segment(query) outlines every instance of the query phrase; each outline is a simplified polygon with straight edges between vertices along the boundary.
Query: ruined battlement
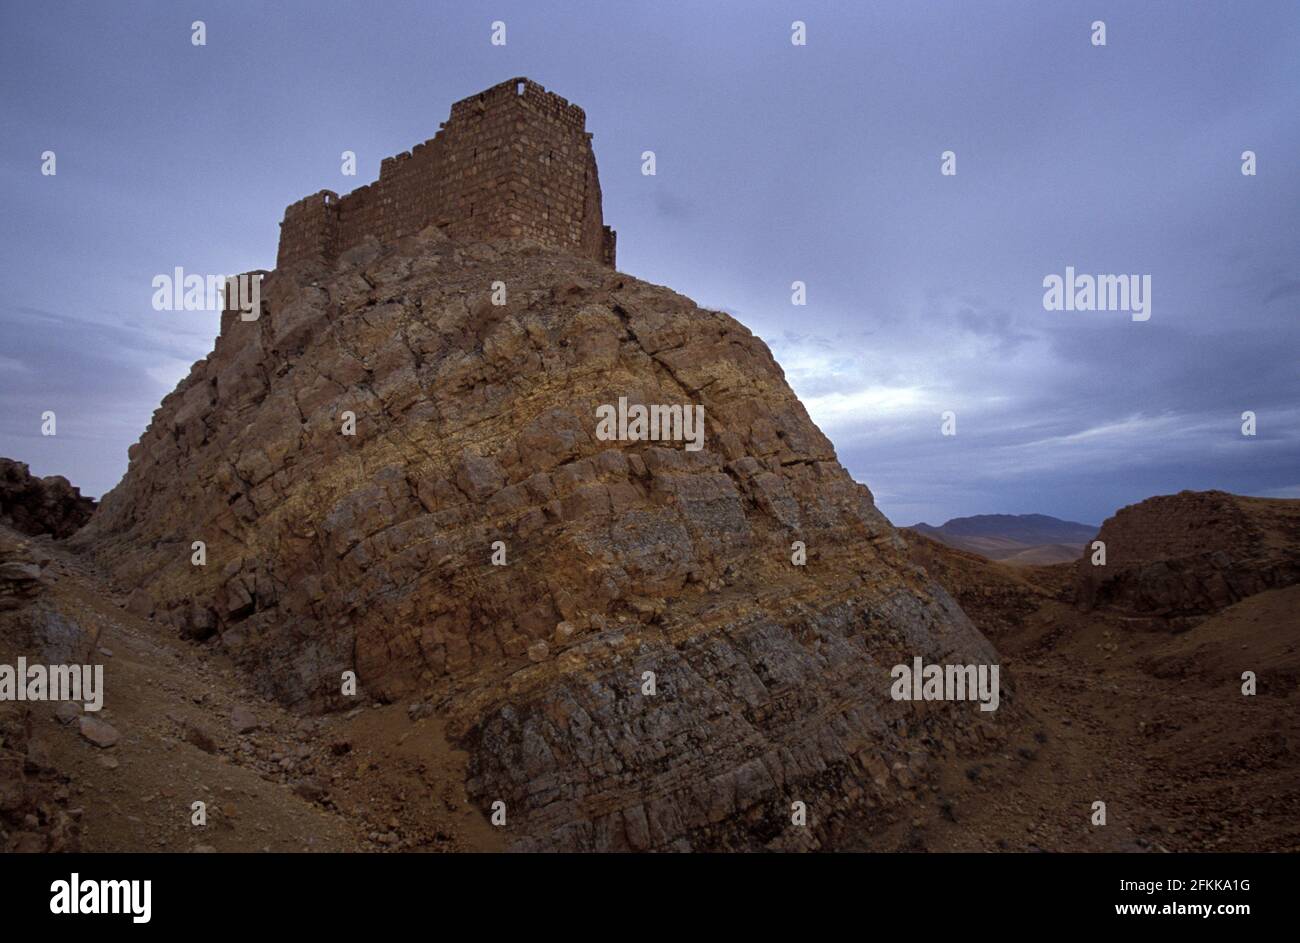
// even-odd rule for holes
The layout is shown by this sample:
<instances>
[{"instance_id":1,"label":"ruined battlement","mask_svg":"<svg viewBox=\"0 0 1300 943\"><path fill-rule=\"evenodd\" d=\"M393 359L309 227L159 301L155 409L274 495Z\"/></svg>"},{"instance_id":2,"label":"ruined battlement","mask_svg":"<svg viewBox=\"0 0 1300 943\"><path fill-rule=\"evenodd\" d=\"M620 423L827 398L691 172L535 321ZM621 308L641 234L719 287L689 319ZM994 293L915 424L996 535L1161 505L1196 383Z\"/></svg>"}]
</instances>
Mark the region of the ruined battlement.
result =
<instances>
[{"instance_id":1,"label":"ruined battlement","mask_svg":"<svg viewBox=\"0 0 1300 943\"><path fill-rule=\"evenodd\" d=\"M372 236L385 243L436 224L454 241L528 238L614 267L616 233L604 224L597 168L583 109L520 76L454 103L436 135L408 151L382 160L379 179L342 197L326 189L287 206L281 228L277 267L308 259L331 262L342 252Z\"/></svg>"}]
</instances>

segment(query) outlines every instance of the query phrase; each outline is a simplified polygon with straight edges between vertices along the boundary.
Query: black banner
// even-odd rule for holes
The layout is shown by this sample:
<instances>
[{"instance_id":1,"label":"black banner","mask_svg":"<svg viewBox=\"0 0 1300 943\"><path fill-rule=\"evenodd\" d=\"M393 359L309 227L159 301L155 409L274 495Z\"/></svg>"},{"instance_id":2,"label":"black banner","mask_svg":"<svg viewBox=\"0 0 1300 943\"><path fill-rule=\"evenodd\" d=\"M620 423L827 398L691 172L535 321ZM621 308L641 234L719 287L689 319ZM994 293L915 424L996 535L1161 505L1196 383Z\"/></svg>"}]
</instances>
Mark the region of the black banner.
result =
<instances>
[{"instance_id":1,"label":"black banner","mask_svg":"<svg viewBox=\"0 0 1300 943\"><path fill-rule=\"evenodd\" d=\"M947 932L953 921L980 920L991 930L1033 920L1042 927L1164 930L1179 934L1200 928L1220 935L1281 920L1292 910L1284 898L1290 888L1294 858L1262 855L769 855L763 856L259 855L118 855L7 856L0 860L0 904L7 929L38 925L83 931L112 926L128 932L242 930L284 925L299 930L374 932L388 923L425 925L436 937L464 920L464 931L495 931L516 921L541 927L571 920L574 926L622 928L634 934L686 918L685 909L711 911L710 924L725 910L738 924L846 917L859 928Z\"/></svg>"}]
</instances>

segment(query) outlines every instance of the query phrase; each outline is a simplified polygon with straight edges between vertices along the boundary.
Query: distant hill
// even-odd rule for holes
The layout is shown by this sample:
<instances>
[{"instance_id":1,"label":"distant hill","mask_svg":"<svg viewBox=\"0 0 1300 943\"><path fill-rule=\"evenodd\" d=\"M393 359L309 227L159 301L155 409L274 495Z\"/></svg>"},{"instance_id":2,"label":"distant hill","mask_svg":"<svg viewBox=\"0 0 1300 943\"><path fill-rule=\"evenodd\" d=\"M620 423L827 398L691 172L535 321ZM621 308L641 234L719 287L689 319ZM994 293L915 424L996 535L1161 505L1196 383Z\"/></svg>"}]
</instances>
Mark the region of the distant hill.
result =
<instances>
[{"instance_id":1,"label":"distant hill","mask_svg":"<svg viewBox=\"0 0 1300 943\"><path fill-rule=\"evenodd\" d=\"M1016 515L992 514L951 519L938 527L923 522L914 525L909 529L949 546L1014 565L1041 565L1072 561L1080 557L1084 547L1097 533L1098 526L1063 520L1040 514Z\"/></svg>"}]
</instances>

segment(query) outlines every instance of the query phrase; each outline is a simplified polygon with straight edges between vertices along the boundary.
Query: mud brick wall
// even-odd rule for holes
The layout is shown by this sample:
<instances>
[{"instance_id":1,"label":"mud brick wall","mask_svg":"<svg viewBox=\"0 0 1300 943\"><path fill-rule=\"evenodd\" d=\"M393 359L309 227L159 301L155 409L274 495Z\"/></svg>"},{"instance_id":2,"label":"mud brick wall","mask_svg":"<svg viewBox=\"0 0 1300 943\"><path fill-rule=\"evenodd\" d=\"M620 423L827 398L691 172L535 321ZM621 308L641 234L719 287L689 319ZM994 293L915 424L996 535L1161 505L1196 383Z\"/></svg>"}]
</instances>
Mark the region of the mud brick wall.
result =
<instances>
[{"instance_id":1,"label":"mud brick wall","mask_svg":"<svg viewBox=\"0 0 1300 943\"><path fill-rule=\"evenodd\" d=\"M223 302L223 306L220 316L219 337L228 334L231 325L242 320L243 311L228 287ZM232 276L241 279L259 279L258 293L262 306L258 311L259 319L264 308L266 297L263 293L267 286L264 278L271 273L266 270L253 270ZM294 206L298 206L308 201L304 200Z\"/></svg>"},{"instance_id":2,"label":"mud brick wall","mask_svg":"<svg viewBox=\"0 0 1300 943\"><path fill-rule=\"evenodd\" d=\"M331 191L323 190L287 207L282 223L277 259L277 267L306 259L332 259L337 253L336 245L338 196Z\"/></svg>"},{"instance_id":3,"label":"mud brick wall","mask_svg":"<svg viewBox=\"0 0 1300 943\"><path fill-rule=\"evenodd\" d=\"M338 254L372 236L385 243L436 224L456 241L527 238L614 267L616 244L615 233L604 225L598 173L583 110L526 78L516 78L455 103L436 136L404 153L382 160L379 179L341 198L325 190L288 206L282 225L277 267L310 258L331 262Z\"/></svg>"}]
</instances>

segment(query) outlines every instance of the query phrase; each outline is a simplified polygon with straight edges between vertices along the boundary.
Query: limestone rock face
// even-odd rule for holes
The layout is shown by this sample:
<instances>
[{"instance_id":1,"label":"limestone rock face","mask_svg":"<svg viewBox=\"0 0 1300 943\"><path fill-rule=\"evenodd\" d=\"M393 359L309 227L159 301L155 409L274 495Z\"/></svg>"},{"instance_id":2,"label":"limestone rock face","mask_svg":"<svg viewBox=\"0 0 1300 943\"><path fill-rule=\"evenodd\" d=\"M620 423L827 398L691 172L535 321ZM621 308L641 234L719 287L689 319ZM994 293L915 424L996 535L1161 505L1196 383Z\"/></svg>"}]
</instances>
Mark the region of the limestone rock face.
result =
<instances>
[{"instance_id":1,"label":"limestone rock face","mask_svg":"<svg viewBox=\"0 0 1300 943\"><path fill-rule=\"evenodd\" d=\"M81 496L80 491L61 475L38 478L31 475L27 464L0 457L0 522L21 533L31 536L49 534L57 538L68 537L88 521L95 509L95 500Z\"/></svg>"},{"instance_id":2,"label":"limestone rock face","mask_svg":"<svg viewBox=\"0 0 1300 943\"><path fill-rule=\"evenodd\" d=\"M422 699L435 703L470 756L470 792L484 810L501 800L516 847L576 849L815 848L842 823L894 802L922 775L934 742L959 740L988 718L971 702L916 706L890 700L890 668L919 654L929 662L996 663L996 654L947 594L919 569L865 487L853 481L789 387L766 346L731 317L599 265L523 243L458 245L431 229L391 245L352 248L330 269L309 263L268 274L258 321L227 315L215 349L164 402L132 454L128 473L75 541L93 551L126 589L143 588L141 605L194 638L216 637L264 692L306 710L349 708L358 701L341 693L341 674L355 670L362 693L379 700ZM679 441L611 441L598 436L597 407L628 404L704 406L706 434L699 451ZM808 826L792 826L792 802L806 803ZM806 545L807 565L792 564L793 542ZM193 565L194 541L203 541L206 565Z\"/></svg>"},{"instance_id":3,"label":"limestone rock face","mask_svg":"<svg viewBox=\"0 0 1300 943\"><path fill-rule=\"evenodd\" d=\"M1078 601L1083 609L1110 607L1144 614L1194 617L1212 614L1252 594L1300 581L1300 501L1243 497L1219 491L1196 492L1184 491L1174 495L1158 496L1121 509L1104 523L1097 538L1106 544L1106 565L1093 566L1091 549L1077 565Z\"/></svg>"}]
</instances>

